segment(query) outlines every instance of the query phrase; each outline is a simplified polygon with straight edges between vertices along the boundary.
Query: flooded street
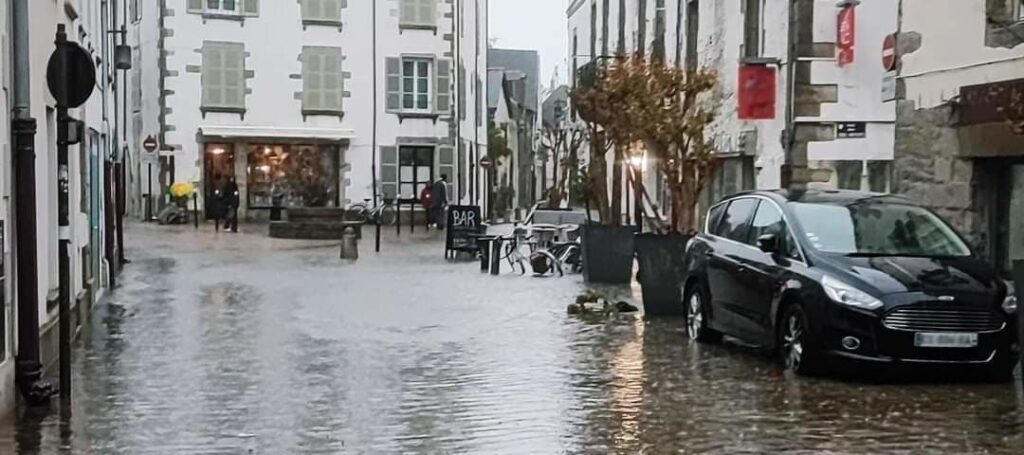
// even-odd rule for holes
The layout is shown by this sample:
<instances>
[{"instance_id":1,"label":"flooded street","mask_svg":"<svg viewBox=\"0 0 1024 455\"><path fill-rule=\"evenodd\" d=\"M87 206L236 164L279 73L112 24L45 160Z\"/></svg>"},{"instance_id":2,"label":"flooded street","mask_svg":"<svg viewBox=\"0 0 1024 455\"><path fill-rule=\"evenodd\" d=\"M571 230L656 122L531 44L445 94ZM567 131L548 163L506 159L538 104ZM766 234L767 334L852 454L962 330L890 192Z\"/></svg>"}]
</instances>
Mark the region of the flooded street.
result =
<instances>
[{"instance_id":1,"label":"flooded street","mask_svg":"<svg viewBox=\"0 0 1024 455\"><path fill-rule=\"evenodd\" d=\"M389 235L380 256L372 254L372 242L363 241L359 263L340 263L336 244L269 240L261 233L230 235L133 225L128 233L131 260L109 300L97 305L75 359L74 416L64 425L55 412L0 424L0 453L188 454L393 453L764 453L784 451L814 453L1024 453L1024 399L1019 385L957 384L884 384L790 377L762 356L741 347L697 345L686 341L682 320L645 321L634 315L582 319L566 315L565 306L584 288L578 275L561 279L481 275L475 262L445 263L441 238L396 244Z\"/></svg>"}]
</instances>

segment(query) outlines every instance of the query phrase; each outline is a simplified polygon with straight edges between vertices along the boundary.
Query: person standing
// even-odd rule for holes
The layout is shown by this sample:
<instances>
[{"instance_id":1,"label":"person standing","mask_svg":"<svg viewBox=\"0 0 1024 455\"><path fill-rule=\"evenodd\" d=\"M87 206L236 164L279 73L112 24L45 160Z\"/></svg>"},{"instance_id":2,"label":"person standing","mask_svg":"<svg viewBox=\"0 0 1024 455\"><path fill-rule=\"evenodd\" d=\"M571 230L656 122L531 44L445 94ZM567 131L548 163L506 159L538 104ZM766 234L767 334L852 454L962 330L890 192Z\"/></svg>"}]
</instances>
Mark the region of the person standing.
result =
<instances>
[{"instance_id":1,"label":"person standing","mask_svg":"<svg viewBox=\"0 0 1024 455\"><path fill-rule=\"evenodd\" d=\"M433 222L439 230L445 229L446 222L445 215L445 209L448 203L447 186L447 174L442 174L440 179L433 183L431 190L432 206L430 215Z\"/></svg>"},{"instance_id":2,"label":"person standing","mask_svg":"<svg viewBox=\"0 0 1024 455\"><path fill-rule=\"evenodd\" d=\"M234 233L238 233L238 211L240 200L239 188L234 178L230 177L226 182L221 192L221 196L224 204L224 228Z\"/></svg>"}]
</instances>

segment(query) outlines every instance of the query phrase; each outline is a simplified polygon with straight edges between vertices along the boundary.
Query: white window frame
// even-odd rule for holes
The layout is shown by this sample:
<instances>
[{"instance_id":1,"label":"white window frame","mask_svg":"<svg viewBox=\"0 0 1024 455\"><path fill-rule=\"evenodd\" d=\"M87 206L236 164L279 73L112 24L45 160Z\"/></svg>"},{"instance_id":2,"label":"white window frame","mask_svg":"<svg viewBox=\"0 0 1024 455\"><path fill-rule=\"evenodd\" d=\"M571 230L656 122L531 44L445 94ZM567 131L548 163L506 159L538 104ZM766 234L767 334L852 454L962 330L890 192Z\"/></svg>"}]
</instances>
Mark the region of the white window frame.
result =
<instances>
[{"instance_id":1,"label":"white window frame","mask_svg":"<svg viewBox=\"0 0 1024 455\"><path fill-rule=\"evenodd\" d=\"M435 71L435 62L433 58L419 57L402 57L401 61L400 110L407 113L432 113L434 105L435 87L434 77ZM420 97L425 95L427 98L427 106L422 108L417 106ZM419 80L426 78L427 85L427 89L424 93L419 90L420 85ZM413 67L413 76L406 75L406 63L412 63ZM413 88L411 93L406 90L406 81L411 77L412 79L412 86ZM412 107L407 107L406 102L406 97L412 95ZM426 74L420 74L421 63L426 63Z\"/></svg>"},{"instance_id":2,"label":"white window frame","mask_svg":"<svg viewBox=\"0 0 1024 455\"><path fill-rule=\"evenodd\" d=\"M437 7L438 3L437 0L399 0L399 22L401 27L409 27L436 28L438 14ZM424 17L423 11L429 11L429 17ZM412 11L415 13L411 16L405 12Z\"/></svg>"},{"instance_id":3,"label":"white window frame","mask_svg":"<svg viewBox=\"0 0 1024 455\"><path fill-rule=\"evenodd\" d=\"M241 15L241 6L242 0L203 0L204 11L208 13L214 14L237 15ZM233 9L224 8L224 4L228 1L233 1L234 5ZM215 7L210 6L210 2L216 2L217 6Z\"/></svg>"}]
</instances>

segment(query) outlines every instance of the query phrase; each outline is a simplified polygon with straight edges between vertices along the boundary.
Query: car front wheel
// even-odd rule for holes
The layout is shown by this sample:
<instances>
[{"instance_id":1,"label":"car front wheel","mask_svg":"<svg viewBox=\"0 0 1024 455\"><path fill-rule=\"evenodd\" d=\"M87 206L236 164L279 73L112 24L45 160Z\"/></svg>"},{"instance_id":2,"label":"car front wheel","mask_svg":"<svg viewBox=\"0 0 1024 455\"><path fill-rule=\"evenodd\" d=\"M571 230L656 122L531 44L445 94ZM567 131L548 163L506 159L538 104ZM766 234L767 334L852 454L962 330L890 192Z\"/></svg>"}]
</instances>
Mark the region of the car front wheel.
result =
<instances>
[{"instance_id":1,"label":"car front wheel","mask_svg":"<svg viewBox=\"0 0 1024 455\"><path fill-rule=\"evenodd\" d=\"M781 320L781 326L778 331L780 356L783 367L788 370L800 375L812 375L821 372L821 363L816 344L809 330L808 320L805 312L800 305L793 305L787 308Z\"/></svg>"},{"instance_id":2,"label":"car front wheel","mask_svg":"<svg viewBox=\"0 0 1024 455\"><path fill-rule=\"evenodd\" d=\"M686 308L686 321L688 337L692 340L699 342L716 342L720 340L722 335L718 332L711 329L708 326L706 302L707 302L706 295L700 285L692 285L686 296L685 302Z\"/></svg>"}]
</instances>

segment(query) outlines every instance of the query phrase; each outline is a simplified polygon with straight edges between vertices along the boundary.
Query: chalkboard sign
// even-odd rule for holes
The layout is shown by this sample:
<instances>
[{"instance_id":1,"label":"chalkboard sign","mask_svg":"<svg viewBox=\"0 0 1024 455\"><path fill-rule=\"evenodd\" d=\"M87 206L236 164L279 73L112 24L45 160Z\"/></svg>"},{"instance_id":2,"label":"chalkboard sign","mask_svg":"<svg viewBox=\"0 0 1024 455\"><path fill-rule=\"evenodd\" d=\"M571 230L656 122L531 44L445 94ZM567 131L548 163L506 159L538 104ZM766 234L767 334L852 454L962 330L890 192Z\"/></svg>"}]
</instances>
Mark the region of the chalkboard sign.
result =
<instances>
[{"instance_id":1,"label":"chalkboard sign","mask_svg":"<svg viewBox=\"0 0 1024 455\"><path fill-rule=\"evenodd\" d=\"M447 222L446 253L455 252L477 252L477 236L484 233L481 215L481 210L479 206L460 206L454 205L448 207Z\"/></svg>"}]
</instances>

